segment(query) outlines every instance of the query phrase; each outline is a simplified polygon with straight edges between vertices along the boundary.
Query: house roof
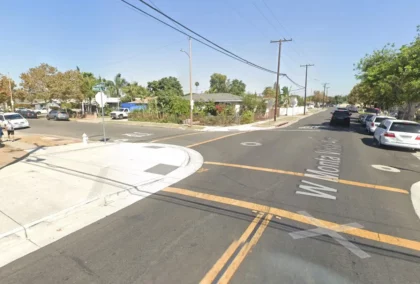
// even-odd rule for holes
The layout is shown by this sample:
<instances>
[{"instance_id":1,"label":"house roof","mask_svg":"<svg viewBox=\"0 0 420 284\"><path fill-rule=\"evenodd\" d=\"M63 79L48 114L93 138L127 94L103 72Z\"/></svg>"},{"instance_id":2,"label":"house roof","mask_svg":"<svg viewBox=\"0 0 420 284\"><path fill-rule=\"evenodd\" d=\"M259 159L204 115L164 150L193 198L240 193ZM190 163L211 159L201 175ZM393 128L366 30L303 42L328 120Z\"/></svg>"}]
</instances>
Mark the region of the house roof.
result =
<instances>
[{"instance_id":1,"label":"house roof","mask_svg":"<svg viewBox=\"0 0 420 284\"><path fill-rule=\"evenodd\" d=\"M223 102L227 103L232 102L242 102L242 97L228 93L204 93L202 94L193 94L192 96L194 101L197 102L201 101L202 102L214 101L215 102ZM189 100L191 96L187 95L186 95L182 98Z\"/></svg>"}]
</instances>

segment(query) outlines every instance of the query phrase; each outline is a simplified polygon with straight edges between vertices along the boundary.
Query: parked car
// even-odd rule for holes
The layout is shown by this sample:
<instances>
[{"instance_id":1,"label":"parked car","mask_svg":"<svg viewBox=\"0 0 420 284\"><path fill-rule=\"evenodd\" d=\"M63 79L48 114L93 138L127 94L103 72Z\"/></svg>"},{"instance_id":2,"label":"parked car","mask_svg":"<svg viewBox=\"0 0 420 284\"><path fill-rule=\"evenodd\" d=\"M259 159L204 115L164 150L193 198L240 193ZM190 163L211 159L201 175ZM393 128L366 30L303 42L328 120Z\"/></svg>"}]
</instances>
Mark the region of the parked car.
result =
<instances>
[{"instance_id":1,"label":"parked car","mask_svg":"<svg viewBox=\"0 0 420 284\"><path fill-rule=\"evenodd\" d=\"M56 120L69 120L69 116L68 113L62 110L52 110L46 115L47 120L53 119Z\"/></svg>"},{"instance_id":2,"label":"parked car","mask_svg":"<svg viewBox=\"0 0 420 284\"><path fill-rule=\"evenodd\" d=\"M24 128L25 128L29 127L29 123L21 114L14 112L7 112L5 113L0 113L0 122L2 127L5 127L8 120L10 120L12 124L15 129Z\"/></svg>"},{"instance_id":3,"label":"parked car","mask_svg":"<svg viewBox=\"0 0 420 284\"><path fill-rule=\"evenodd\" d=\"M366 120L366 129L369 134L370 134L374 133L377 127L378 126L379 126L381 122L387 119L395 119L394 117L386 116L373 115L373 116Z\"/></svg>"},{"instance_id":4,"label":"parked car","mask_svg":"<svg viewBox=\"0 0 420 284\"><path fill-rule=\"evenodd\" d=\"M349 127L350 127L350 118L351 114L349 111L345 110L335 110L333 114L330 121L330 125L343 125Z\"/></svg>"},{"instance_id":5,"label":"parked car","mask_svg":"<svg viewBox=\"0 0 420 284\"><path fill-rule=\"evenodd\" d=\"M420 150L420 124L412 121L402 120L390 120L388 119L381 122L379 126L375 130L373 139L377 144L380 147L384 145L388 146L392 146L411 149Z\"/></svg>"},{"instance_id":6,"label":"parked car","mask_svg":"<svg viewBox=\"0 0 420 284\"><path fill-rule=\"evenodd\" d=\"M37 115L46 114L44 115L48 114L48 110L47 108L43 108L41 109L36 109L33 111L37 113Z\"/></svg>"},{"instance_id":7,"label":"parked car","mask_svg":"<svg viewBox=\"0 0 420 284\"><path fill-rule=\"evenodd\" d=\"M366 113L373 114L377 115L381 113L381 110L378 108L366 108L364 112Z\"/></svg>"},{"instance_id":8,"label":"parked car","mask_svg":"<svg viewBox=\"0 0 420 284\"><path fill-rule=\"evenodd\" d=\"M373 118L374 114L365 114L365 115L361 122L363 126L366 126L366 122L370 120L372 116Z\"/></svg>"},{"instance_id":9,"label":"parked car","mask_svg":"<svg viewBox=\"0 0 420 284\"><path fill-rule=\"evenodd\" d=\"M128 113L131 111L127 108L121 108L119 109L111 112L110 115L112 119L119 119L128 118Z\"/></svg>"},{"instance_id":10,"label":"parked car","mask_svg":"<svg viewBox=\"0 0 420 284\"><path fill-rule=\"evenodd\" d=\"M15 111L20 114L25 118L37 118L37 113L34 112L34 111L27 109L23 109Z\"/></svg>"}]
</instances>

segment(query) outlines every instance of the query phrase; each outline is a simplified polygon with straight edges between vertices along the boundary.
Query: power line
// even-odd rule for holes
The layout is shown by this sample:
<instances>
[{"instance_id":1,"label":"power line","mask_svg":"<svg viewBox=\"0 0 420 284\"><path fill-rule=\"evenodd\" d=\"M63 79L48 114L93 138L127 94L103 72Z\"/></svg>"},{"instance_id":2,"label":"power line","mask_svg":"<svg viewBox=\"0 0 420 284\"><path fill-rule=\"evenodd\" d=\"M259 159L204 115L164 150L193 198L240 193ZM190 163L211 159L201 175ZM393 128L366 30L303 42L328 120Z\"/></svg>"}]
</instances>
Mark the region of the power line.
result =
<instances>
[{"instance_id":1,"label":"power line","mask_svg":"<svg viewBox=\"0 0 420 284\"><path fill-rule=\"evenodd\" d=\"M172 18L166 14L155 8L146 2L142 0L137 0L139 1L150 8L182 27L192 33L208 42L227 53L228 53L240 59L248 64L266 71L272 73L276 73L273 71L253 63L233 53L208 39L195 32L179 22ZM126 3L128 3L124 0L120 0L122 1Z\"/></svg>"},{"instance_id":2,"label":"power line","mask_svg":"<svg viewBox=\"0 0 420 284\"><path fill-rule=\"evenodd\" d=\"M146 15L173 29L183 34L188 37L190 37L196 41L212 49L232 58L240 62L244 63L261 70L274 74L276 74L276 72L263 67L252 63L236 55L233 56L227 52L225 52L214 47L202 41L171 25L148 13L141 9L124 0L120 0L124 3L129 6L133 8L137 11Z\"/></svg>"}]
</instances>

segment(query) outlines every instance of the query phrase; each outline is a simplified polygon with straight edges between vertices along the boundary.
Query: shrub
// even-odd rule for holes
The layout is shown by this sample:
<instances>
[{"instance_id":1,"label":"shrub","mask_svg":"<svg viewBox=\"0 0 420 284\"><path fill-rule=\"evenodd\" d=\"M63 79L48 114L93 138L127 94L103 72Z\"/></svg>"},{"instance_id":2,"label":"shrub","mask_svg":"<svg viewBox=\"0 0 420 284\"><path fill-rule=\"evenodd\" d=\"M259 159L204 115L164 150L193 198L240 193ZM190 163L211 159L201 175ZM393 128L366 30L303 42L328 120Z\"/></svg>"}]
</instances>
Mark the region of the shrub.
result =
<instances>
[{"instance_id":1,"label":"shrub","mask_svg":"<svg viewBox=\"0 0 420 284\"><path fill-rule=\"evenodd\" d=\"M241 116L241 124L248 124L253 122L254 120L254 114L253 112L248 110L249 111L244 111Z\"/></svg>"}]
</instances>

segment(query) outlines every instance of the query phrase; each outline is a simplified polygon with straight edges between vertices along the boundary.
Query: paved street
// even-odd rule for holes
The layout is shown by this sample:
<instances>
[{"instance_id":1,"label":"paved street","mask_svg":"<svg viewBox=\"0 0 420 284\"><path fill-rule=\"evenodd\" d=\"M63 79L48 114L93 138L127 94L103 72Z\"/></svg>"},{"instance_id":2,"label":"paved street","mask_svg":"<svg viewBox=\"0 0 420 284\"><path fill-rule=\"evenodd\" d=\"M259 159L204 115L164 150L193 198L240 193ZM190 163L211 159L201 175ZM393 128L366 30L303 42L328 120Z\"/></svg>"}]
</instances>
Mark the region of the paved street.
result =
<instances>
[{"instance_id":1,"label":"paved street","mask_svg":"<svg viewBox=\"0 0 420 284\"><path fill-rule=\"evenodd\" d=\"M204 159L203 167L194 174L175 184L39 250L0 268L1 283L241 283L420 283L420 221L414 210L410 197L410 187L420 180L420 159L410 151L379 148L372 144L372 136L366 134L354 118L350 129L329 127L329 110L306 118L286 128L248 132L196 132L178 129L149 128L108 124L107 129L113 139L127 139L131 142L152 141L189 147L201 153ZM39 120L31 122L32 128L23 131L27 133L40 133L79 137L84 131L91 137L101 137L101 124L48 122ZM151 134L139 137L124 135L137 132Z\"/></svg>"}]
</instances>

